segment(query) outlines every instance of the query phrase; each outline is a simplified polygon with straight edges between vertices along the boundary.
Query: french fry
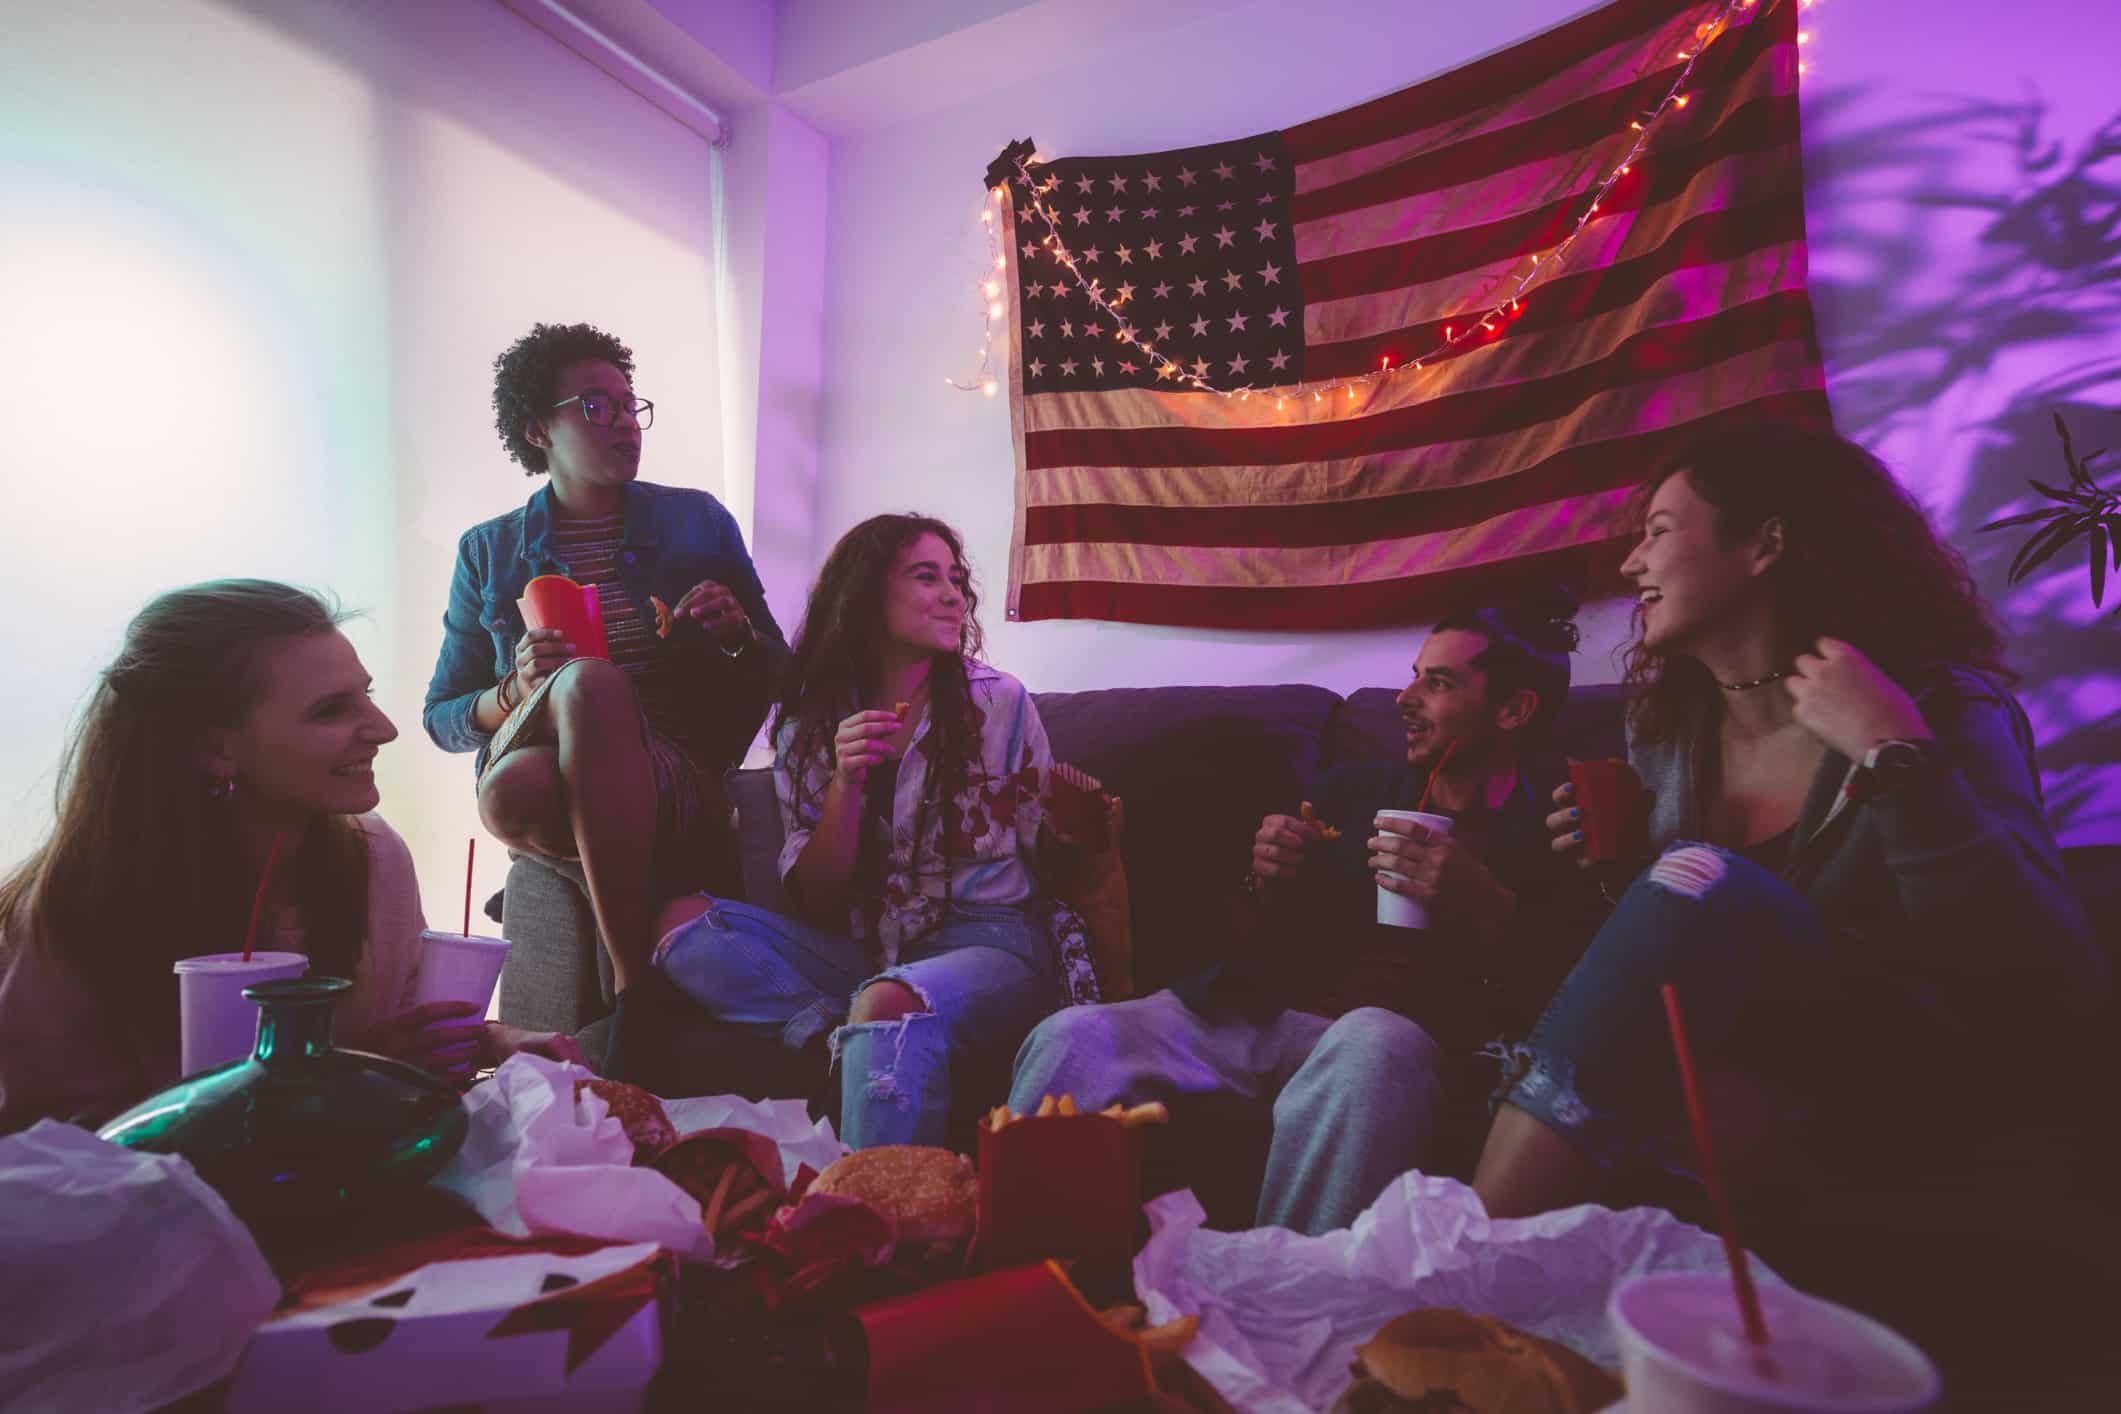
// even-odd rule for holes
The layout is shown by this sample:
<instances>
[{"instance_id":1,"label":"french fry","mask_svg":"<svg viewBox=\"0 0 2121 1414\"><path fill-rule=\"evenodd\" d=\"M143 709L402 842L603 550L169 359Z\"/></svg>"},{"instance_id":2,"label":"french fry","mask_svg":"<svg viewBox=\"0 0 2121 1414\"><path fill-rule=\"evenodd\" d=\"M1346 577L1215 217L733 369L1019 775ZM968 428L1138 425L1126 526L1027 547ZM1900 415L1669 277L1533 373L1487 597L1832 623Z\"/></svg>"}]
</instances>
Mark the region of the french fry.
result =
<instances>
[{"instance_id":1,"label":"french fry","mask_svg":"<svg viewBox=\"0 0 2121 1414\"><path fill-rule=\"evenodd\" d=\"M777 1194L769 1187L762 1186L740 1201L731 1205L722 1216L722 1227L713 1234L719 1239L724 1234L739 1231L744 1222L773 1203Z\"/></svg>"},{"instance_id":2,"label":"french fry","mask_svg":"<svg viewBox=\"0 0 2121 1414\"><path fill-rule=\"evenodd\" d=\"M1126 1108L1122 1102L1115 1102L1099 1112L1104 1116L1116 1119L1123 1119Z\"/></svg>"},{"instance_id":3,"label":"french fry","mask_svg":"<svg viewBox=\"0 0 2121 1414\"><path fill-rule=\"evenodd\" d=\"M1177 1358L1181 1350L1197 1332L1200 1321L1196 1315L1186 1315L1165 1324L1140 1330L1134 1336L1152 1361L1163 1361Z\"/></svg>"},{"instance_id":4,"label":"french fry","mask_svg":"<svg viewBox=\"0 0 2121 1414\"><path fill-rule=\"evenodd\" d=\"M1099 1320L1117 1333L1131 1337L1139 1330L1145 1319L1145 1308L1139 1305L1119 1305L1098 1312Z\"/></svg>"},{"instance_id":5,"label":"french fry","mask_svg":"<svg viewBox=\"0 0 2121 1414\"><path fill-rule=\"evenodd\" d=\"M912 711L912 703L908 701L899 701L894 704L894 714L903 720Z\"/></svg>"},{"instance_id":6,"label":"french fry","mask_svg":"<svg viewBox=\"0 0 2121 1414\"><path fill-rule=\"evenodd\" d=\"M703 1217L703 1224L711 1235L718 1231L717 1223L727 1198L737 1176L740 1165L734 1161L725 1166L706 1207Z\"/></svg>"},{"instance_id":7,"label":"french fry","mask_svg":"<svg viewBox=\"0 0 2121 1414\"><path fill-rule=\"evenodd\" d=\"M1168 1110L1164 1103L1159 1101L1151 1101L1125 1110L1119 1117L1123 1124L1132 1127L1150 1124L1167 1124L1169 1120Z\"/></svg>"},{"instance_id":8,"label":"french fry","mask_svg":"<svg viewBox=\"0 0 2121 1414\"><path fill-rule=\"evenodd\" d=\"M1063 1094L1056 1107L1057 1113L1063 1116L1073 1116L1078 1112L1072 1094Z\"/></svg>"},{"instance_id":9,"label":"french fry","mask_svg":"<svg viewBox=\"0 0 2121 1414\"><path fill-rule=\"evenodd\" d=\"M1328 824L1318 817L1311 802L1306 801L1301 804L1300 814L1303 821L1312 825L1318 830L1321 839L1329 841L1339 839L1342 833L1339 829Z\"/></svg>"},{"instance_id":10,"label":"french fry","mask_svg":"<svg viewBox=\"0 0 2121 1414\"><path fill-rule=\"evenodd\" d=\"M650 600L655 616L655 633L658 638L667 639L672 632L673 620L669 605L656 596L651 595Z\"/></svg>"},{"instance_id":11,"label":"french fry","mask_svg":"<svg viewBox=\"0 0 2121 1414\"><path fill-rule=\"evenodd\" d=\"M1056 1113L1058 1101L1049 1093L1042 1099L1034 1117L1050 1117Z\"/></svg>"}]
</instances>

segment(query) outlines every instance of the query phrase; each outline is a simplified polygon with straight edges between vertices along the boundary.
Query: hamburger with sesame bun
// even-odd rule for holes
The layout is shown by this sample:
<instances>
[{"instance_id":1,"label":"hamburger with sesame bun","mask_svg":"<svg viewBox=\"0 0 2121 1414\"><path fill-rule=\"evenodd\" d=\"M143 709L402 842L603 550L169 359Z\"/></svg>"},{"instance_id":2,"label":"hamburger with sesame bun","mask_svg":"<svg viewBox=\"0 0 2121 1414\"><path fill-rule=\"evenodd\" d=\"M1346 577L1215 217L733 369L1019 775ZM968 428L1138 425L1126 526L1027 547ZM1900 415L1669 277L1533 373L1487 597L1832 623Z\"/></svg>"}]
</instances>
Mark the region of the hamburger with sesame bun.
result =
<instances>
[{"instance_id":1,"label":"hamburger with sesame bun","mask_svg":"<svg viewBox=\"0 0 2121 1414\"><path fill-rule=\"evenodd\" d=\"M1565 1347L1518 1330L1496 1319L1449 1309L1422 1309L1396 1317L1358 1349L1350 1370L1355 1379L1330 1410L1334 1414L1589 1414L1618 1402L1625 1390L1618 1378Z\"/></svg>"},{"instance_id":2,"label":"hamburger with sesame bun","mask_svg":"<svg viewBox=\"0 0 2121 1414\"><path fill-rule=\"evenodd\" d=\"M807 1193L838 1195L866 1203L892 1219L900 1247L928 1244L945 1245L960 1243L972 1235L977 1215L977 1180L971 1161L950 1149L924 1146L893 1145L862 1150L837 1159L815 1178Z\"/></svg>"}]
</instances>

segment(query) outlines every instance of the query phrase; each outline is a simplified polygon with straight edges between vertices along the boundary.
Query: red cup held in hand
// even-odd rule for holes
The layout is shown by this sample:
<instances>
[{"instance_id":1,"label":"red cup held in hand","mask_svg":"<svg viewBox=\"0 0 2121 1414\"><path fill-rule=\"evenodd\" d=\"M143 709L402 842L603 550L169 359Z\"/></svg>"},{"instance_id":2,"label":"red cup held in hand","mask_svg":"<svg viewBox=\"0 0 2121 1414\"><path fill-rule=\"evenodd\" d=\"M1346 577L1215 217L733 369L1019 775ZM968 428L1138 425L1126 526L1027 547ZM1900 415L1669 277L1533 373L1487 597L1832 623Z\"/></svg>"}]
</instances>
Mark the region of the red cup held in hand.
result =
<instances>
[{"instance_id":1,"label":"red cup held in hand","mask_svg":"<svg viewBox=\"0 0 2121 1414\"><path fill-rule=\"evenodd\" d=\"M1596 760L1571 760L1568 766L1575 806L1579 810L1585 860L1604 863L1647 853L1647 813L1645 793L1639 774L1623 759L1611 758Z\"/></svg>"}]
</instances>

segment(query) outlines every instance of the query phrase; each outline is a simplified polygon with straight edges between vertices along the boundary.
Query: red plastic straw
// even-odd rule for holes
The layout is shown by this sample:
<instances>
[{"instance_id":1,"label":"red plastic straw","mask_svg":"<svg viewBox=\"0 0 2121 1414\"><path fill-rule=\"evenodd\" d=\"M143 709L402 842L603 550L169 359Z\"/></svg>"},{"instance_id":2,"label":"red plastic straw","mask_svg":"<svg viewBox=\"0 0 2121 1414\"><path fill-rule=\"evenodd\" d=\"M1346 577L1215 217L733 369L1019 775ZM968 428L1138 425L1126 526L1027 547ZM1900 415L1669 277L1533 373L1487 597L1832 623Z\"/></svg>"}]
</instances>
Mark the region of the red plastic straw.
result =
<instances>
[{"instance_id":1,"label":"red plastic straw","mask_svg":"<svg viewBox=\"0 0 2121 1414\"><path fill-rule=\"evenodd\" d=\"M1662 991L1694 1136L1702 1164L1703 1176L1718 1215L1721 1235L1749 1342L1765 1347L1769 1338L1719 1160L1712 1138L1687 1035L1679 998L1673 983L1664 983Z\"/></svg>"},{"instance_id":2,"label":"red plastic straw","mask_svg":"<svg viewBox=\"0 0 2121 1414\"><path fill-rule=\"evenodd\" d=\"M1448 764L1460 739L1454 738L1447 746L1445 751L1425 783L1424 790L1416 809L1420 812L1426 813L1430 796L1438 779Z\"/></svg>"},{"instance_id":3,"label":"red plastic straw","mask_svg":"<svg viewBox=\"0 0 2121 1414\"><path fill-rule=\"evenodd\" d=\"M276 862L282 846L283 836L282 832L275 832L256 892L246 931L242 961L251 961L256 930L258 926Z\"/></svg>"},{"instance_id":4,"label":"red plastic straw","mask_svg":"<svg viewBox=\"0 0 2121 1414\"><path fill-rule=\"evenodd\" d=\"M472 837L468 842L467 857L467 865L462 934L468 936L473 886L473 868L476 846L476 837Z\"/></svg>"}]
</instances>

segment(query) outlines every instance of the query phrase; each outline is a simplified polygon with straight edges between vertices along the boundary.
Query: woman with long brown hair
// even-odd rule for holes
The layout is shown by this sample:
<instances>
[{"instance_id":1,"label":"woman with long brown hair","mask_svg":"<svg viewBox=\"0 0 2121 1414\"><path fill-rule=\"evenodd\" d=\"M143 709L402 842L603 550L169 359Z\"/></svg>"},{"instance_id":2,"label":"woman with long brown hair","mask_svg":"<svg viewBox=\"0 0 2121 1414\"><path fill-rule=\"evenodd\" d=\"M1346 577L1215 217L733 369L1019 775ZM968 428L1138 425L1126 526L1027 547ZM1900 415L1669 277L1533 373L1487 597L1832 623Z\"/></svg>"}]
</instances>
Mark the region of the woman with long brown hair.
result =
<instances>
[{"instance_id":1,"label":"woman with long brown hair","mask_svg":"<svg viewBox=\"0 0 2121 1414\"><path fill-rule=\"evenodd\" d=\"M1764 1155L1822 1154L1855 1166L1860 1147L1910 1142L1924 1098L1951 1097L1956 1077L2001 1058L2099 995L2105 980L2043 813L2029 723L2010 694L2001 636L1962 563L1878 459L1835 433L1789 424L1755 424L1713 432L1673 457L1644 488L1642 538L1622 568L1637 588L1637 638L1630 653L1630 756L1652 794L1648 858L1524 1045L1518 1046L1475 1182L1492 1216L1515 1216L1586 1200L1612 1179L1651 1169L1693 1170L1659 986L1676 983L1698 1056L1726 1097L1721 1107ZM1581 808L1562 786L1549 822L1558 851L1581 849Z\"/></svg>"},{"instance_id":2,"label":"woman with long brown hair","mask_svg":"<svg viewBox=\"0 0 2121 1414\"><path fill-rule=\"evenodd\" d=\"M1054 914L1033 870L1051 753L1035 707L1020 681L979 661L978 600L956 531L931 517L877 516L851 529L831 551L811 596L774 721L775 775L786 835L778 863L799 919L720 899L685 898L665 913L656 965L683 993L718 1017L801 1047L826 1031L842 1073L841 1136L855 1148L894 1142L941 1143L967 1064L983 1058L998 1065L997 1089L1006 1088L1006 1062L1025 1033L1061 999Z\"/></svg>"},{"instance_id":3,"label":"woman with long brown hair","mask_svg":"<svg viewBox=\"0 0 2121 1414\"><path fill-rule=\"evenodd\" d=\"M221 580L172 591L150 602L129 625L121 651L99 681L60 769L54 832L0 887L0 1133L45 1117L99 1119L179 1079L176 959L241 948L257 887L277 838L281 843L261 928L261 947L308 954L312 973L352 979L336 1028L341 1041L460 1077L524 1045L571 1056L571 1042L483 1024L463 1002L411 1007L423 924L410 853L378 815L373 758L398 732L369 696L369 678L331 607L307 591L264 580Z\"/></svg>"}]
</instances>

